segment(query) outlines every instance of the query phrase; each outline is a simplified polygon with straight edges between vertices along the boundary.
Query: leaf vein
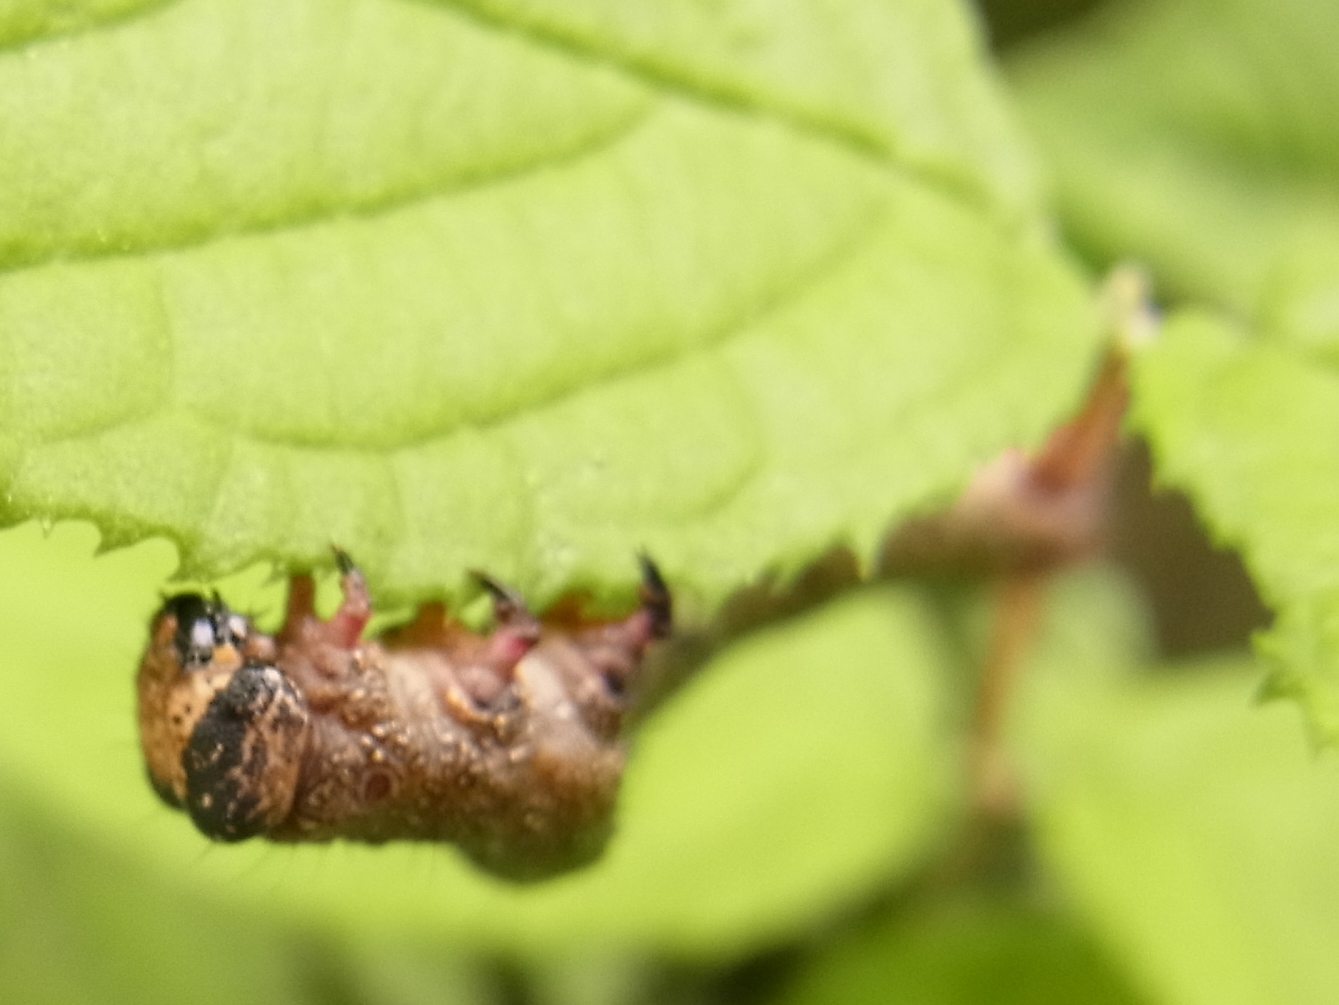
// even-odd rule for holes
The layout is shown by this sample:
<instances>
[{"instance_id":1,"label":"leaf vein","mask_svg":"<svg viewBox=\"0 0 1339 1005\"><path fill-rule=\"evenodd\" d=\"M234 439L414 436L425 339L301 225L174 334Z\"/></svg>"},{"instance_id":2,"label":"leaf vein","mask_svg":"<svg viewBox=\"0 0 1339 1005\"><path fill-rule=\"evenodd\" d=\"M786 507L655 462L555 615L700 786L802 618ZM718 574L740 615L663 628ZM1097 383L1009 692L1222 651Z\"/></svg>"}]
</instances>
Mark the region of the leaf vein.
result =
<instances>
[{"instance_id":1,"label":"leaf vein","mask_svg":"<svg viewBox=\"0 0 1339 1005\"><path fill-rule=\"evenodd\" d=\"M417 203L464 195L495 185L507 184L528 174L551 170L604 154L629 138L651 119L655 105L637 107L632 113L570 145L551 149L536 157L515 163L455 176L451 182L417 187L344 203L328 203L307 211L287 216L279 216L231 228L205 228L179 239L118 246L105 249L86 249L76 252L58 248L43 256L0 265L0 277L58 262L68 264L186 251L228 238L260 236L322 225L337 217L368 219L400 211Z\"/></svg>"}]
</instances>

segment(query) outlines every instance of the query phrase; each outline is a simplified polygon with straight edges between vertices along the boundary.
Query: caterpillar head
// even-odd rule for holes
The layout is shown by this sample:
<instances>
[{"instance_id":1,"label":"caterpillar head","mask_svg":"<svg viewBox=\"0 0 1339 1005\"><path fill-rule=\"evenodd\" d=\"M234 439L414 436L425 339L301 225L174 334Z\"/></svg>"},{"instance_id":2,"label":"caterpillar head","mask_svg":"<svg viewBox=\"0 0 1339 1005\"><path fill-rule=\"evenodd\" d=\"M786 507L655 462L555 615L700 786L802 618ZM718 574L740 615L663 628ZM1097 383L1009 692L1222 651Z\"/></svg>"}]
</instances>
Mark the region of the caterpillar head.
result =
<instances>
[{"instance_id":1,"label":"caterpillar head","mask_svg":"<svg viewBox=\"0 0 1339 1005\"><path fill-rule=\"evenodd\" d=\"M137 675L138 716L142 751L152 788L170 805L187 810L199 828L211 837L230 841L250 836L287 813L296 788L298 766L309 727L306 705L283 673L273 665L273 643L218 599L187 593L168 598L150 624L150 640Z\"/></svg>"}]
</instances>

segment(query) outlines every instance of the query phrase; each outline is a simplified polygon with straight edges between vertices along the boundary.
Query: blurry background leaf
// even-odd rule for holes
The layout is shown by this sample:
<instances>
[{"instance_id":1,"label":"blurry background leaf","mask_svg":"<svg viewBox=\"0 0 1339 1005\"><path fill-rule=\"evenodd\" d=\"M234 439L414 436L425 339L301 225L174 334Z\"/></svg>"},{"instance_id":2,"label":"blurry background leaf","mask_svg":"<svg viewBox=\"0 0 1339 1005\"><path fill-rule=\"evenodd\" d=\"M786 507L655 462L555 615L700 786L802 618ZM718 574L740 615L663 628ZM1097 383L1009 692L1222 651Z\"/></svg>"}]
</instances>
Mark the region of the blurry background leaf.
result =
<instances>
[{"instance_id":1,"label":"blurry background leaf","mask_svg":"<svg viewBox=\"0 0 1339 1005\"><path fill-rule=\"evenodd\" d=\"M883 1005L969 1005L988 1002L1006 1005L1138 1005L1142 1001L1104 957L1101 948L1062 911L1049 904L1013 896L978 894L941 899L890 915L840 943L806 967L780 1001L785 1005Z\"/></svg>"},{"instance_id":2,"label":"blurry background leaf","mask_svg":"<svg viewBox=\"0 0 1339 1005\"><path fill-rule=\"evenodd\" d=\"M1258 341L1209 316L1189 313L1172 318L1161 340L1137 358L1134 370L1135 422L1151 440L1161 476L1190 492L1200 511L1219 535L1241 548L1250 570L1279 618L1261 641L1273 669L1272 691L1300 697L1318 736L1332 743L1339 740L1339 538L1334 525L1339 509L1339 374L1276 343Z\"/></svg>"},{"instance_id":3,"label":"blurry background leaf","mask_svg":"<svg viewBox=\"0 0 1339 1005\"><path fill-rule=\"evenodd\" d=\"M180 883L109 849L100 839L74 833L57 822L6 776L0 782L0 984L6 1000L31 1005L75 1005L79 1003L227 1003L244 1001L264 1005L304 1001L296 982L297 933L224 907L209 898L185 893Z\"/></svg>"},{"instance_id":4,"label":"blurry background leaf","mask_svg":"<svg viewBox=\"0 0 1339 1005\"><path fill-rule=\"evenodd\" d=\"M442 845L353 846L210 845L180 814L160 806L141 776L130 681L157 585L173 561L170 547L158 541L94 559L90 527L61 524L47 541L32 525L0 534L0 569L23 589L0 607L0 636L7 641L0 682L7 696L0 713L0 782L16 782L69 826L102 842L108 850L220 902L370 940L437 941L512 954L541 954L583 946L638 948L719 958L784 936L878 882L900 876L920 861L949 818L955 800L943 690L944 660L930 620L913 593L883 589L857 595L729 649L638 733L620 808L620 828L605 859L588 870L535 887L514 887L477 873Z\"/></svg>"},{"instance_id":5,"label":"blurry background leaf","mask_svg":"<svg viewBox=\"0 0 1339 1005\"><path fill-rule=\"evenodd\" d=\"M266 558L287 566L326 563L332 537L361 560L382 602L458 592L467 567L485 567L541 602L572 586L628 591L637 546L654 553L681 594L709 605L767 565L792 566L842 538L866 553L894 516L958 484L975 463L1008 443L1033 441L1074 398L1088 368L1095 328L1083 282L1041 232L1024 161L960 6L941 0L738 6L570 4L434 4L376 0L181 0L0 52L0 508L4 519L87 517L116 545L161 532L179 544L187 572L209 578Z\"/></svg>"},{"instance_id":6,"label":"blurry background leaf","mask_svg":"<svg viewBox=\"0 0 1339 1005\"><path fill-rule=\"evenodd\" d=\"M1301 247L1316 242L1335 247L1339 230L1339 137L1333 126L1339 107L1339 5L1311 0L1169 0L1165 2L1110 3L1074 27L1043 38L1015 55L1008 66L1027 122L1049 162L1066 232L1098 264L1132 256L1153 266L1160 292L1211 301L1247 315L1255 313L1272 282L1284 281Z\"/></svg>"},{"instance_id":7,"label":"blurry background leaf","mask_svg":"<svg viewBox=\"0 0 1339 1005\"><path fill-rule=\"evenodd\" d=\"M1339 387L1332 369L1339 360L1339 136L1332 126L1339 112L1339 6L1328 3L1176 0L1167 4L1116 4L1014 58L1011 71L1028 118L1052 161L1066 228L1097 262L1130 255L1150 263L1161 291L1214 304L1237 321L1215 321L1202 314L1173 321L1134 368L1133 421L1152 444L1156 478L1188 493L1216 538L1241 549L1259 590L1281 617L1265 644L1276 668L1272 689L1301 697L1321 737L1339 740L1339 551L1333 527L1339 507Z\"/></svg>"},{"instance_id":8,"label":"blurry background leaf","mask_svg":"<svg viewBox=\"0 0 1339 1005\"><path fill-rule=\"evenodd\" d=\"M1316 760L1297 728L1293 708L1255 705L1258 669L1248 657L1225 657L1156 674L1140 662L1137 648L1122 644L1111 589L1087 576L1062 582L1050 611L1051 627L1021 698L1014 739L1023 758L1039 856L1053 871L1094 932L1155 1000L1180 1005L1271 1002L1286 1005L1331 1002L1339 982L1339 914L1339 860L1332 840L1339 826L1339 765L1331 758Z\"/></svg>"},{"instance_id":9,"label":"blurry background leaf","mask_svg":"<svg viewBox=\"0 0 1339 1005\"><path fill-rule=\"evenodd\" d=\"M1155 1001L1131 985L1125 959L1113 957L1095 931L1036 860L1023 832L1031 826L1027 819L1013 829L997 821L959 832L914 887L893 895L863 918L859 916L801 967L792 986L779 998L784 1004L894 1002L916 1005L966 1005L981 1002L1045 1005L1078 1002L1109 1005ZM1047 672L1063 677L1077 673L1117 672L1150 652L1150 638L1142 601L1114 568L1098 566L1067 573L1048 587L1040 652L1025 672ZM983 648L993 615L992 590L954 593L946 613L961 645L968 651ZM1030 702L1016 716L1030 726L1036 703ZM1024 742L1011 744L1029 752L1030 732L1015 730ZM1059 728L1046 721L1039 728Z\"/></svg>"}]
</instances>

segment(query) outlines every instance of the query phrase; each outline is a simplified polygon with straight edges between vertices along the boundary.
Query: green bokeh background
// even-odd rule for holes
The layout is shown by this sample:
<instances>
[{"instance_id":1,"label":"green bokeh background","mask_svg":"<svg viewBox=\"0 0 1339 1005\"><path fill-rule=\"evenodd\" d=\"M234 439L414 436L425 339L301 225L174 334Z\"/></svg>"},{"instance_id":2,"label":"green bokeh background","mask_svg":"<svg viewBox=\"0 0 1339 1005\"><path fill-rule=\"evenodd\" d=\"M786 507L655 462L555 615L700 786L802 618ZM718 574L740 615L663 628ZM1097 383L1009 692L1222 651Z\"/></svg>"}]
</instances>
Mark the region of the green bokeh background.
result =
<instances>
[{"instance_id":1,"label":"green bokeh background","mask_svg":"<svg viewBox=\"0 0 1339 1005\"><path fill-rule=\"evenodd\" d=\"M1191 494L1217 538L1240 548L1268 601L1286 612L1260 660L1247 650L1253 611L1205 631L1215 651L1158 638L1169 611L1201 609L1128 545L1146 524L1123 523L1119 559L1069 571L1049 585L1043 629L1014 696L1007 743L1022 780L1026 811L1018 827L985 827L968 815L960 776L967 710L993 597L990 584L871 583L733 641L660 709L636 736L614 846L596 868L537 888L514 889L473 872L444 847L211 847L154 799L138 773L131 678L146 619L182 556L162 537L101 554L100 546L177 517L133 512L127 526L26 522L0 534L0 999L16 1002L493 1003L1147 1003L1330 1003L1339 996L1339 768L1311 739L1333 730L1331 536L1327 417L1339 408L1332 370L1337 279L1339 23L1326 0L1213 4L1203 0L991 0L979 13L1042 181L998 139L1006 128L961 96L959 131L940 136L906 89L871 117L844 116L841 83L809 88L805 46L758 66L707 50L687 60L730 101L773 100L788 114L827 123L843 145L892 155L935 186L929 196L908 184L904 207L946 224L919 253L944 256L984 228L952 201L1025 217L1048 192L1062 239L1095 275L1122 257L1142 259L1185 337L1142 364L1137 426L1153 443L1159 474ZM129 246L161 235L92 185L87 206L9 205L0 191L0 253L21 266L84 240ZM761 517L695 585L700 615L777 545L779 565L793 567L815 528L858 525L867 545L884 518L853 474L788 539ZM56 5L21 0L0 7L0 32L11 46L146 13L159 4L111 0ZM936 455L887 489L888 517L950 484L999 431L937 443L923 427L892 458ZM333 158L309 209L412 197L423 178L377 175L350 150ZM805 189L805 164L789 197L813 198L820 223L789 221L818 257L866 212L863 168L850 168L849 187ZM594 114L573 149L627 126L646 96L598 73L578 83ZM444 133L425 141L445 161L487 173L518 152L517 137ZM673 73L693 35L692 13L652 25L669 63L646 65L637 23L625 26L623 57L647 72ZM264 565L248 565L219 584L233 603L272 620L283 592ZM623 538L608 541L595 568L507 568L541 593L580 579L617 578ZM1220 577L1234 567L1185 524L1154 552ZM378 570L396 601L428 584L432 563L390 550ZM27 411L0 433L39 427L59 440L81 421L77 385L55 416ZM1022 408L1035 358L1020 353L985 391ZM188 540L199 568L229 567L209 543L251 541L241 520ZM527 30L546 31L551 4L466 4L481 23L522 12ZM135 278L76 303L115 327ZM705 568L713 526L667 544L684 568ZM1272 421L1271 403L1299 401L1302 387L1318 422L1303 429ZM1248 414L1223 382L1205 384L1211 362L1257 392ZM756 204L728 207L769 241L766 188ZM1276 691L1307 699L1309 733L1295 704L1256 700L1270 668ZM1041 380L1058 401L1086 349ZM187 241L198 221L168 213L151 223ZM446 564L456 569L501 543L469 541ZM283 199L284 163L253 162ZM97 213L122 229L85 235L80 213ZM332 530L320 524L293 552L315 555ZM1120 514L1143 512L1147 485L1127 490ZM291 204L244 206L257 227ZM981 411L963 404L932 416L966 424ZM157 153L171 182L174 137L166 130ZM483 492L458 504L465 520L489 509ZM704 268L727 270L735 247L722 243ZM95 344L74 375L101 373ZM590 3L590 18L618 18L617 7ZM127 512L155 493L137 481ZM380 143L407 142L388 118ZM588 44L578 18L564 44ZM811 262L778 265L779 283ZM384 45L412 43L381 24ZM65 498L51 512L90 515ZM1292 484L1284 509L1267 489ZM24 505L40 512L41 484Z\"/></svg>"}]
</instances>

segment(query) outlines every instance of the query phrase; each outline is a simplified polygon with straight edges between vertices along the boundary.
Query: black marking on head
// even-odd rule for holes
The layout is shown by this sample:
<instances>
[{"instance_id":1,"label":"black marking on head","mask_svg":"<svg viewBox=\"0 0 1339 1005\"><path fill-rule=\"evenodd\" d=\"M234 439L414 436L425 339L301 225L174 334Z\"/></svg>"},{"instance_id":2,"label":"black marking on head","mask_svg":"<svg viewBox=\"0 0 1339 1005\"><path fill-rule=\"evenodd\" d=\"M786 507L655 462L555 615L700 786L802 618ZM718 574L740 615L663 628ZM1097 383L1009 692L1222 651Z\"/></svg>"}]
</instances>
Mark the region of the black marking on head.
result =
<instances>
[{"instance_id":1,"label":"black marking on head","mask_svg":"<svg viewBox=\"0 0 1339 1005\"><path fill-rule=\"evenodd\" d=\"M165 599L160 614L170 614L177 620L173 643L178 658L183 667L192 668L207 665L212 658L215 644L218 640L216 625L215 606L199 594L185 593Z\"/></svg>"},{"instance_id":2,"label":"black marking on head","mask_svg":"<svg viewBox=\"0 0 1339 1005\"><path fill-rule=\"evenodd\" d=\"M277 700L297 700L291 684L275 667L252 664L235 671L227 686L215 696L193 730L182 759L186 775L186 808L196 826L209 838L226 841L238 841L263 833L268 823L263 812L267 765L272 744L263 719Z\"/></svg>"},{"instance_id":3,"label":"black marking on head","mask_svg":"<svg viewBox=\"0 0 1339 1005\"><path fill-rule=\"evenodd\" d=\"M213 659L215 647L229 643L239 645L249 636L250 626L246 618L230 610L216 593L211 600L195 593L184 593L167 598L160 611L160 616L170 614L177 620L173 643L178 659L184 668L193 669L205 666Z\"/></svg>"}]
</instances>

